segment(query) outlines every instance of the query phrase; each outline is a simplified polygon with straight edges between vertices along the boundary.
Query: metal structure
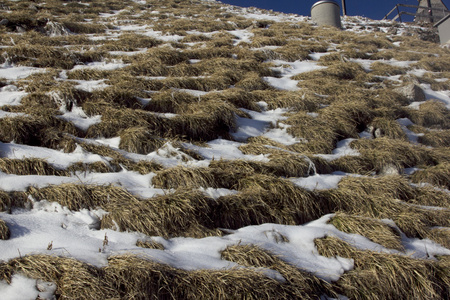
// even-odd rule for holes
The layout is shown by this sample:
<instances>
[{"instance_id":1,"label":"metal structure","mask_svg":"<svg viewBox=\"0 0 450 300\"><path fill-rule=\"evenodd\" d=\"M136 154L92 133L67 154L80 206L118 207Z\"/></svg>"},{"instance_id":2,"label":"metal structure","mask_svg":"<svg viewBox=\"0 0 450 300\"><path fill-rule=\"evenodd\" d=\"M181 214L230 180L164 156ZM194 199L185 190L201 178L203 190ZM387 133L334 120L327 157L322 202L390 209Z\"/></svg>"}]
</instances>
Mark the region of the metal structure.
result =
<instances>
[{"instance_id":1,"label":"metal structure","mask_svg":"<svg viewBox=\"0 0 450 300\"><path fill-rule=\"evenodd\" d=\"M419 5L397 4L383 19L383 20L387 19L395 10L397 14L392 20L396 21L398 18L401 23L402 21L401 16L406 15L415 16L414 22L422 22L433 23L438 21L450 13L446 6L443 4L441 0L419 0ZM417 9L415 13L413 13L406 11L402 11L401 8L413 8Z\"/></svg>"},{"instance_id":2,"label":"metal structure","mask_svg":"<svg viewBox=\"0 0 450 300\"><path fill-rule=\"evenodd\" d=\"M347 14L346 9L346 5L345 0L342 0L342 8L343 16L346 16Z\"/></svg>"},{"instance_id":3,"label":"metal structure","mask_svg":"<svg viewBox=\"0 0 450 300\"><path fill-rule=\"evenodd\" d=\"M319 25L324 25L333 26L341 29L340 9L339 5L336 1L332 0L323 0L317 2L313 5L311 9L311 13L312 21Z\"/></svg>"}]
</instances>

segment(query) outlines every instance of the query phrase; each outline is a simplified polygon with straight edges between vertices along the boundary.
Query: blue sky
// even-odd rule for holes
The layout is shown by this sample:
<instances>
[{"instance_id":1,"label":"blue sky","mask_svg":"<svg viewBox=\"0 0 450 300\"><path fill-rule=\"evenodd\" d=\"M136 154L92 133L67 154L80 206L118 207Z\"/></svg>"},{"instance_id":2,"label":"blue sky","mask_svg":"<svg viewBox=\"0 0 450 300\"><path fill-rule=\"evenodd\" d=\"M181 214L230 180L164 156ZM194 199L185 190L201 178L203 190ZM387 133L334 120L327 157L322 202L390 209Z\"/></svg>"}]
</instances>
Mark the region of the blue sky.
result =
<instances>
[{"instance_id":1,"label":"blue sky","mask_svg":"<svg viewBox=\"0 0 450 300\"><path fill-rule=\"evenodd\" d=\"M418 0L346 0L347 15L359 15L371 18L372 19L382 19L395 5L399 3L403 4L418 5ZM289 13L295 13L308 16L310 15L310 7L318 0L220 0L221 2L245 7L253 6L266 9L272 9L275 11L279 11ZM450 10L450 0L443 0L443 2ZM414 12L415 10L408 9L407 11ZM341 4L341 0L336 1ZM409 18L406 15L405 18Z\"/></svg>"}]
</instances>

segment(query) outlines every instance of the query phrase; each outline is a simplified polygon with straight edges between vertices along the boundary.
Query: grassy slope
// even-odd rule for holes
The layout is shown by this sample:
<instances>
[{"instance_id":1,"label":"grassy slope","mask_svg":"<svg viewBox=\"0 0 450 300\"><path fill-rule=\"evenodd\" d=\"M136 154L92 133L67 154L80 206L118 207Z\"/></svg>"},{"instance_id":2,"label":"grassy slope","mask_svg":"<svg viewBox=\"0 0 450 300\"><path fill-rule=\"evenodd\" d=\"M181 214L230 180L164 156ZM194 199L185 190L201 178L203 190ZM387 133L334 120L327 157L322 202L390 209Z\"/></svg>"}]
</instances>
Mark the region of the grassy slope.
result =
<instances>
[{"instance_id":1,"label":"grassy slope","mask_svg":"<svg viewBox=\"0 0 450 300\"><path fill-rule=\"evenodd\" d=\"M118 224L120 230L132 230L168 238L179 236L199 237L224 234L219 228L236 228L264 223L303 224L328 213L337 213L330 223L345 232L360 234L386 247L403 251L401 233L409 237L429 238L449 248L449 192L410 183L428 183L434 187L449 188L449 111L437 101L426 101L418 110L407 107L409 101L397 89L412 83L428 83L435 90L450 90L448 79L450 52L418 37L420 30L373 22L361 29L357 19L348 21L348 27L364 32L341 31L331 28L317 28L306 22L278 22L247 19L237 14L223 10L215 3L195 1L148 1L145 5L127 1L85 1L89 6L73 2L50 0L42 4L26 1L2 2L12 13L0 13L9 23L0 27L0 36L5 53L0 60L16 65L46 68L46 73L13 82L0 80L2 84L15 84L28 93L19 106L4 106L1 110L28 114L0 119L0 141L34 145L72 152L78 144L87 151L111 158L110 163L75 164L64 170L56 170L45 161L36 159L18 160L0 158L0 170L6 173L68 176L73 171L116 172L122 167L144 174L155 171L154 186L177 191L145 202L119 187L66 185L11 193L0 191L3 210L26 206L27 196L58 202L74 210L101 207L111 213L100 222L103 229ZM16 272L58 283L58 295L69 298L85 297L164 298L220 297L279 298L315 298L323 294L373 299L400 298L440 299L449 295L449 257L434 261L425 261L399 256L357 250L339 240L328 238L315 242L322 255L355 258L355 269L331 285L299 270L257 247L231 246L222 253L224 258L248 267L265 267L279 271L287 280L283 283L270 279L251 269L187 272L134 257L123 256L112 258L108 267L97 269L69 259L40 256L18 258L0 265L0 278L8 280ZM183 142L198 144L220 137L231 139L229 132L235 129L235 115L246 116L239 108L259 110L258 101L266 101L269 109L290 108L286 122L289 134L309 141L288 146L260 137L250 139L240 149L246 154L269 154L270 162L212 161L209 167L196 168L180 167L165 168L155 163L131 161L112 148L81 142L80 138L121 137L120 148L128 152L147 154L170 142L182 150L186 159L202 159L201 155L185 148ZM300 91L280 91L269 86L262 77L278 75L268 60L279 59L289 62L306 59L311 52L331 52L318 61L325 69L295 75ZM311 159L320 174L343 171L367 176L343 178L337 189L311 192L298 187L284 178L309 176ZM56 117L62 105L69 109L76 104L90 116L102 114L102 121L84 131ZM178 41L165 41L130 31L107 40L91 39L129 24L146 25L163 34L181 36ZM327 162L314 154L330 154L339 140L355 137L351 146L362 154L356 157L347 156ZM72 69L76 64L120 60L128 66L115 70ZM104 80L110 87L92 92L76 90L74 80ZM200 187L236 189L240 193L221 197L214 201L195 189ZM411 143L395 120L407 117L415 123L409 130L423 134L416 144ZM248 43L238 43L228 31L245 28L254 34ZM374 139L358 139L358 133L371 128L382 135ZM351 59L380 60L367 71ZM211 92L199 98L174 89L188 89ZM408 67L392 66L381 60L411 61ZM420 77L407 73L416 67L429 71ZM1 222L1 239L9 237L7 225ZM411 176L402 174L403 168L421 168ZM52 28L59 33L69 30L76 34L50 36ZM123 10L109 19L99 14ZM398 81L383 81L384 76L398 75ZM158 244L143 242L139 246L161 248ZM375 29L384 26L389 27L389 35ZM175 117L167 118L155 113L175 113ZM418 205L437 206L444 210L432 210ZM138 98L150 98L154 100L144 105ZM397 226L388 225L381 219L392 219ZM138 51L133 56L114 51ZM63 70L69 80L60 80ZM397 34L407 29L413 34ZM386 170L395 170L394 174L386 175Z\"/></svg>"}]
</instances>

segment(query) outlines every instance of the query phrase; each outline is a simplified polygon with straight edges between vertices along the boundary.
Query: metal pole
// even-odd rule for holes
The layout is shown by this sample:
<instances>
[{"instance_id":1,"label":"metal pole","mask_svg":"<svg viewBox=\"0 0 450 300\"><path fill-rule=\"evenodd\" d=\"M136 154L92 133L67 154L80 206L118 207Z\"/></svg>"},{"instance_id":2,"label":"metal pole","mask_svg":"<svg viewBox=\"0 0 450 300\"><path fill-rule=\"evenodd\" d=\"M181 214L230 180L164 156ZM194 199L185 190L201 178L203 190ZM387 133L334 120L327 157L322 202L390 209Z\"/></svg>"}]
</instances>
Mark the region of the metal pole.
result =
<instances>
[{"instance_id":1,"label":"metal pole","mask_svg":"<svg viewBox=\"0 0 450 300\"><path fill-rule=\"evenodd\" d=\"M342 4L343 16L346 16L347 15L346 10L345 0L342 0Z\"/></svg>"},{"instance_id":2,"label":"metal pole","mask_svg":"<svg viewBox=\"0 0 450 300\"><path fill-rule=\"evenodd\" d=\"M429 0L427 0L427 4L429 11L428 9L429 20L430 18L430 23L434 22L433 21L433 16L431 8L431 1Z\"/></svg>"}]
</instances>

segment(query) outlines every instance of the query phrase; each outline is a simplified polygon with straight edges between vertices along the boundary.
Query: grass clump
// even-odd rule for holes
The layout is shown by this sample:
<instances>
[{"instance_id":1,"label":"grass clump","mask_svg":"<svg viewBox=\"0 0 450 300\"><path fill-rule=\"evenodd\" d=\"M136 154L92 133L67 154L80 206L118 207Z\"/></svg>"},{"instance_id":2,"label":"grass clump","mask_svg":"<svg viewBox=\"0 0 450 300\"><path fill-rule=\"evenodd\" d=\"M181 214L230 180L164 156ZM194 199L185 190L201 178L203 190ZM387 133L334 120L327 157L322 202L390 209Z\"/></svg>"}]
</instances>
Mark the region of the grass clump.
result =
<instances>
[{"instance_id":1,"label":"grass clump","mask_svg":"<svg viewBox=\"0 0 450 300\"><path fill-rule=\"evenodd\" d=\"M222 235L219 231L213 229L212 222L210 218L212 198L210 199L200 192L185 190L187 191L177 192L144 200L138 200L134 197L124 201L110 203L104 208L110 213L101 220L101 228L115 228L121 231L138 231L150 236L161 236L167 238L178 236L194 237L198 238L213 235Z\"/></svg>"},{"instance_id":2,"label":"grass clump","mask_svg":"<svg viewBox=\"0 0 450 300\"><path fill-rule=\"evenodd\" d=\"M236 229L246 226L266 223L289 224L287 225L301 224L313 220L319 216L321 212L320 203L316 202L314 197L311 193L296 186L289 181L266 175L254 175L240 179L236 188L241 192L235 195L223 196L217 199L217 207L214 209L212 219L216 222L216 227Z\"/></svg>"},{"instance_id":3,"label":"grass clump","mask_svg":"<svg viewBox=\"0 0 450 300\"><path fill-rule=\"evenodd\" d=\"M5 221L0 219L0 240L5 240L9 239L11 234L9 228L6 223Z\"/></svg>"},{"instance_id":4,"label":"grass clump","mask_svg":"<svg viewBox=\"0 0 450 300\"><path fill-rule=\"evenodd\" d=\"M249 268L266 268L277 271L283 276L286 281L285 284L291 286L291 288L302 292L301 299L316 299L324 294L333 295L333 292L330 284L314 276L291 265L283 261L282 258L275 255L254 245L234 245L232 246L228 246L221 254L222 259L228 260Z\"/></svg>"},{"instance_id":5,"label":"grass clump","mask_svg":"<svg viewBox=\"0 0 450 300\"><path fill-rule=\"evenodd\" d=\"M349 172L356 172L360 173L375 172L379 174L385 174L388 168L394 168L398 172L402 172L404 168L435 165L437 163L437 159L430 150L425 147L414 145L406 141L391 139L383 137L374 139L361 139L351 142L350 146L359 151L361 155L357 157L342 157L335 161L338 167L344 171ZM357 164L355 165L351 162L353 161Z\"/></svg>"},{"instance_id":6,"label":"grass clump","mask_svg":"<svg viewBox=\"0 0 450 300\"><path fill-rule=\"evenodd\" d=\"M46 161L41 159L34 158L12 159L4 158L0 158L0 170L5 173L9 174L24 175L37 175L50 176L55 175L62 176L66 175L64 171L56 169L52 166Z\"/></svg>"},{"instance_id":7,"label":"grass clump","mask_svg":"<svg viewBox=\"0 0 450 300\"><path fill-rule=\"evenodd\" d=\"M166 90L168 91L163 91L153 94L150 102L146 105L144 109L146 110L165 113L182 113L185 105L198 101L199 99L188 93L180 91L174 90Z\"/></svg>"},{"instance_id":8,"label":"grass clump","mask_svg":"<svg viewBox=\"0 0 450 300\"><path fill-rule=\"evenodd\" d=\"M102 173L117 172L121 169L115 168L115 166L111 165L106 162L102 161L96 161L98 162L88 163L78 162L73 164L68 167L66 171L70 173L82 172L86 173L91 172Z\"/></svg>"},{"instance_id":9,"label":"grass clump","mask_svg":"<svg viewBox=\"0 0 450 300\"><path fill-rule=\"evenodd\" d=\"M128 152L143 154L147 154L156 150L165 144L166 142L165 140L156 136L152 135L148 128L144 127L133 127L122 130L120 133L120 141L119 148L124 150Z\"/></svg>"},{"instance_id":10,"label":"grass clump","mask_svg":"<svg viewBox=\"0 0 450 300\"><path fill-rule=\"evenodd\" d=\"M416 171L412 176L412 181L416 183L428 183L433 185L442 187L450 190L450 163L446 163L442 163L435 166L429 167L423 170Z\"/></svg>"},{"instance_id":11,"label":"grass clump","mask_svg":"<svg viewBox=\"0 0 450 300\"><path fill-rule=\"evenodd\" d=\"M320 202L323 204L325 211L332 212L342 211L348 214L377 219L383 219L388 218L393 220L400 229L409 237L426 238L431 227L438 226L448 226L449 210L431 210L406 204L402 201L411 202L420 201L420 197L416 201L416 190L405 181L402 176L387 176L376 178L357 178L347 177L342 179L338 185L338 189L321 191L317 191L317 197L321 198Z\"/></svg>"},{"instance_id":12,"label":"grass clump","mask_svg":"<svg viewBox=\"0 0 450 300\"><path fill-rule=\"evenodd\" d=\"M143 248L152 249L163 250L165 249L163 245L151 239L147 239L149 240L139 240L136 242L136 246Z\"/></svg>"},{"instance_id":13,"label":"grass clump","mask_svg":"<svg viewBox=\"0 0 450 300\"><path fill-rule=\"evenodd\" d=\"M27 196L24 192L7 192L0 190L0 211L3 212L11 212L12 207L13 208L25 208L30 206L30 201Z\"/></svg>"},{"instance_id":14,"label":"grass clump","mask_svg":"<svg viewBox=\"0 0 450 300\"><path fill-rule=\"evenodd\" d=\"M102 272L90 265L78 261L74 259L43 255L33 255L10 260L8 263L2 263L0 268L1 272L1 277L5 280L10 283L12 275L18 273L30 278L42 279L47 282L52 282L56 283L57 287L55 295L64 298L73 299L82 297L94 299L99 299L108 296L114 296L113 291L102 280Z\"/></svg>"},{"instance_id":15,"label":"grass clump","mask_svg":"<svg viewBox=\"0 0 450 300\"><path fill-rule=\"evenodd\" d=\"M424 130L423 135L419 135L418 140L418 142L427 146L436 147L450 147L450 130L448 129L446 130Z\"/></svg>"},{"instance_id":16,"label":"grass clump","mask_svg":"<svg viewBox=\"0 0 450 300\"><path fill-rule=\"evenodd\" d=\"M353 299L440 299L445 298L448 293L449 279L449 273L448 269L443 262L437 262L426 260L415 259L405 256L379 253L371 251L364 251L356 249L345 242L333 237L326 237L328 238L315 240L316 246L320 254L329 257L339 256L340 257L353 258L355 266L354 270L344 273L336 284L339 293L347 296Z\"/></svg>"},{"instance_id":17,"label":"grass clump","mask_svg":"<svg viewBox=\"0 0 450 300\"><path fill-rule=\"evenodd\" d=\"M399 233L395 229L379 220L341 213L337 213L330 221L331 224L341 231L349 233L359 234L366 237L372 241L381 245L389 249L394 249L400 251L404 250Z\"/></svg>"},{"instance_id":18,"label":"grass clump","mask_svg":"<svg viewBox=\"0 0 450 300\"><path fill-rule=\"evenodd\" d=\"M185 271L133 256L117 256L109 259L109 264L105 271L119 297L133 295L134 298L141 299L152 297L160 299L171 298L185 299L200 298L208 299L215 298L250 298L254 299L295 298L312 299L316 296L311 297L300 289L267 277L257 270L245 268L213 271L207 270Z\"/></svg>"},{"instance_id":19,"label":"grass clump","mask_svg":"<svg viewBox=\"0 0 450 300\"><path fill-rule=\"evenodd\" d=\"M305 143L296 144L290 147L300 152L302 149L314 153L330 153L335 147L337 141L338 135L332 127L325 120L308 115L302 111L288 116L290 117L285 121L287 125L292 125L286 131L296 137L304 139Z\"/></svg>"},{"instance_id":20,"label":"grass clump","mask_svg":"<svg viewBox=\"0 0 450 300\"><path fill-rule=\"evenodd\" d=\"M440 129L450 129L450 113L449 111L442 102L435 100L430 100L425 102L419 106L419 110L409 110L408 115L412 122L418 125L431 128Z\"/></svg>"}]
</instances>

